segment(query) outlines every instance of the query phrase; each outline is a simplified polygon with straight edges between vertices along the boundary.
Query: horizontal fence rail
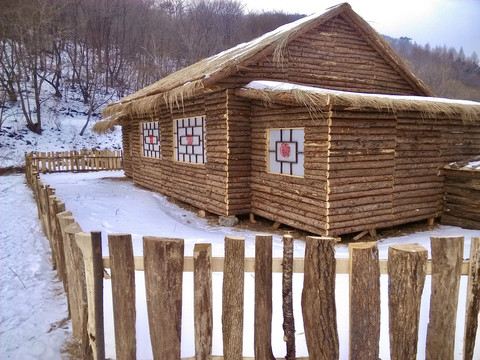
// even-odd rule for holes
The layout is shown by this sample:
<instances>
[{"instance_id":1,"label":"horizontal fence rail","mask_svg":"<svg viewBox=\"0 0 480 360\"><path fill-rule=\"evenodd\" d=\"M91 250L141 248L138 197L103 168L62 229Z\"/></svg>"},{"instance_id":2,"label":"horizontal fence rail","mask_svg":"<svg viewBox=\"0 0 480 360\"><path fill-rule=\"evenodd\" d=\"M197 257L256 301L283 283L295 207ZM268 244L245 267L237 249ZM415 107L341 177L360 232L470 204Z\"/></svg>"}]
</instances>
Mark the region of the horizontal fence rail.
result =
<instances>
[{"instance_id":1,"label":"horizontal fence rail","mask_svg":"<svg viewBox=\"0 0 480 360\"><path fill-rule=\"evenodd\" d=\"M346 258L336 258L336 274L350 274L350 259ZM212 257L211 262L212 272L224 272L224 257ZM272 273L283 273L283 258L272 258ZM304 258L293 258L293 273L304 273ZM194 272L194 257L186 256L184 257L183 272ZM255 258L244 258L244 272L253 273L255 272ZM134 256L134 270L139 271L145 271L143 256ZM381 275L388 274L388 259L379 259L379 271ZM463 261L461 265L461 275L468 275L470 261ZM102 260L103 268L107 269L111 269L111 262L110 257L103 257ZM432 275L432 261L427 259L426 266L426 275Z\"/></svg>"},{"instance_id":2,"label":"horizontal fence rail","mask_svg":"<svg viewBox=\"0 0 480 360\"><path fill-rule=\"evenodd\" d=\"M350 359L378 359L380 338L380 274L388 275L390 359L411 359L417 356L421 300L426 276L431 274L431 293L426 344L426 359L452 359L454 355L455 328L459 294L459 282L462 275L468 275L463 358L473 360L480 304L480 237L472 237L469 261L463 260L463 237L431 237L432 258L428 259L428 250L417 244L402 244L389 246L388 260L379 259L377 243L349 243L349 259L335 259L335 238L307 237L304 258L293 258L293 238L287 235L283 237L283 255L281 259L272 257L272 235L257 235L255 241L255 258L245 258L245 241L239 237L225 237L225 258L212 257L211 244L195 244L193 257L184 257L184 240L147 236L143 237L144 257L133 257L131 234L108 234L109 257L102 257L101 232L84 233L63 202L56 198L54 189L41 183L36 167L32 165L27 180L34 193L41 224L52 248L52 261L67 294L73 334L81 343L82 359L105 359L103 283L105 277L111 278L116 352L116 359L136 359L136 315L135 270L144 271L149 329L154 359L180 359L183 273L194 272L194 306L195 356L182 359L229 359L241 360L254 358L243 356L244 272L255 273L255 289L254 326L254 344L255 358L273 360L272 347L272 273L282 273L282 305L286 351L284 359L323 359L334 360L339 358L339 340L336 318L335 282L337 274L349 274ZM223 356L212 356L213 311L212 272L223 272L222 305L222 322ZM296 357L292 277L293 273L304 273L301 303L308 357Z\"/></svg>"}]
</instances>

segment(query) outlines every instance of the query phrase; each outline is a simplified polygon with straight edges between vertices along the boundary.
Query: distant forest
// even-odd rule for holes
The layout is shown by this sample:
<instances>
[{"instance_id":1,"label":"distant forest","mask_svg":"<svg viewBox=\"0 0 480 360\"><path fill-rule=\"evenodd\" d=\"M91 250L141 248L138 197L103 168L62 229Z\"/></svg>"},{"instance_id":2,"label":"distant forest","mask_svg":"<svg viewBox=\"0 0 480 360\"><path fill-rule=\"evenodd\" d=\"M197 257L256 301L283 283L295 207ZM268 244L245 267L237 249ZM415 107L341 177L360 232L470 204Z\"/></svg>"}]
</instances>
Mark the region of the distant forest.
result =
<instances>
[{"instance_id":1,"label":"distant forest","mask_svg":"<svg viewBox=\"0 0 480 360\"><path fill-rule=\"evenodd\" d=\"M90 105L90 113L103 105L99 99L99 93L113 93L117 98L146 86L175 71L199 60L259 36L284 24L299 19L304 15L278 12L246 13L241 0L24 0L20 1L0 0L0 105L20 100L29 130L41 132L40 95L42 89L51 89L53 96L61 97L66 86L79 88L85 103ZM454 48L419 46L407 38L396 39L385 37L411 68L432 90L437 96L480 101L480 79L479 60L477 54L465 55L462 49L458 53Z\"/></svg>"}]
</instances>

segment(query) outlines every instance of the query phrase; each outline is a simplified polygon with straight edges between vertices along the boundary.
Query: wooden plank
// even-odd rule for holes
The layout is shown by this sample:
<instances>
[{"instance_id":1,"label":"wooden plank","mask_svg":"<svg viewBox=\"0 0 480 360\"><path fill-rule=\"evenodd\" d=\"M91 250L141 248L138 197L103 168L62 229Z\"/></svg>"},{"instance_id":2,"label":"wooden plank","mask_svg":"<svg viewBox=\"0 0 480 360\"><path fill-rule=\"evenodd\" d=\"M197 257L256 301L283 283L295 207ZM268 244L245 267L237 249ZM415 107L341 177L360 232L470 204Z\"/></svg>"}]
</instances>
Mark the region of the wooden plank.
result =
<instances>
[{"instance_id":1,"label":"wooden plank","mask_svg":"<svg viewBox=\"0 0 480 360\"><path fill-rule=\"evenodd\" d=\"M350 268L349 259L338 258L336 261L336 274L350 274ZM212 257L212 272L223 272L225 260L220 257ZM293 258L293 273L304 273L304 258ZM272 258L272 272L277 273L283 273L283 268L282 266L283 258ZM244 272L249 272L253 273L255 270L255 258L244 258ZM193 257L184 257L184 272L194 272L194 261ZM135 270L140 271L144 271L144 263L142 255L134 257ZM385 259L380 259L379 262L380 270L380 274L388 274L387 267L388 261ZM461 275L468 275L469 263L468 261L463 261L461 268ZM107 269L111 267L109 257L103 257L103 266ZM427 275L431 275L431 260L427 260Z\"/></svg>"},{"instance_id":2,"label":"wooden plank","mask_svg":"<svg viewBox=\"0 0 480 360\"><path fill-rule=\"evenodd\" d=\"M417 355L418 334L420 313L421 298L425 281L428 252L425 248L417 244L403 244L389 247L389 260L388 264L389 284L388 292L389 296L390 346L390 355L392 360L409 359L415 359Z\"/></svg>"},{"instance_id":3,"label":"wooden plank","mask_svg":"<svg viewBox=\"0 0 480 360\"><path fill-rule=\"evenodd\" d=\"M256 235L255 240L255 288L254 333L254 345L255 357L258 359L274 359L271 344L272 316L272 235Z\"/></svg>"},{"instance_id":4,"label":"wooden plank","mask_svg":"<svg viewBox=\"0 0 480 360\"><path fill-rule=\"evenodd\" d=\"M180 358L181 348L182 288L183 271L184 239L173 239L143 236L143 249L145 261L145 279L147 308L152 349L154 359L176 360Z\"/></svg>"},{"instance_id":5,"label":"wooden plank","mask_svg":"<svg viewBox=\"0 0 480 360\"><path fill-rule=\"evenodd\" d=\"M309 354L313 359L320 360L334 360L339 358L339 344L336 320L335 287L335 239L330 238L312 237L307 237L306 241L305 256L304 284L301 301L306 341Z\"/></svg>"},{"instance_id":6,"label":"wooden plank","mask_svg":"<svg viewBox=\"0 0 480 360\"><path fill-rule=\"evenodd\" d=\"M376 242L365 243L349 244L350 262L350 345L349 351L350 355L350 359L379 359L380 325L380 274L378 252L378 248Z\"/></svg>"},{"instance_id":7,"label":"wooden plank","mask_svg":"<svg viewBox=\"0 0 480 360\"><path fill-rule=\"evenodd\" d=\"M286 354L285 358L288 360L295 360L296 353L295 334L295 326L293 308L293 287L292 282L293 276L293 265L294 261L293 256L293 238L289 235L283 235L283 253L282 266L283 270L282 277L282 287L283 309L283 316L284 320L283 324L284 334L284 339L286 343Z\"/></svg>"},{"instance_id":8,"label":"wooden plank","mask_svg":"<svg viewBox=\"0 0 480 360\"><path fill-rule=\"evenodd\" d=\"M87 233L81 232L75 234L75 240L82 253L84 262L87 299L88 316L87 327L87 345L83 352L88 357L92 356L94 360L105 360L105 354L104 330L103 311L103 278L102 255L101 232Z\"/></svg>"},{"instance_id":9,"label":"wooden plank","mask_svg":"<svg viewBox=\"0 0 480 360\"><path fill-rule=\"evenodd\" d=\"M86 324L87 308L84 277L84 268L82 254L75 242L75 234L82 231L82 230L77 222L73 222L64 227L64 246L68 283L68 296L70 308L70 312L72 323L72 330L73 334L78 340L83 342L86 337ZM73 220L68 217L64 217L63 219L68 221Z\"/></svg>"},{"instance_id":10,"label":"wooden plank","mask_svg":"<svg viewBox=\"0 0 480 360\"><path fill-rule=\"evenodd\" d=\"M463 254L463 237L455 237L431 237L432 271L432 293L430 301L430 313L427 331L426 356L426 360L441 359L452 359L454 356L454 350L456 319L461 269L461 265Z\"/></svg>"},{"instance_id":11,"label":"wooden plank","mask_svg":"<svg viewBox=\"0 0 480 360\"><path fill-rule=\"evenodd\" d=\"M476 335L478 326L478 318L480 307L480 237L472 237L471 241L469 275L467 289L466 308L465 325L464 346L463 348L464 360L469 360L473 359Z\"/></svg>"},{"instance_id":12,"label":"wooden plank","mask_svg":"<svg viewBox=\"0 0 480 360\"><path fill-rule=\"evenodd\" d=\"M114 325L116 356L117 360L129 360L136 359L136 332L135 289L135 277L131 234L108 234L108 243L111 262L111 272Z\"/></svg>"},{"instance_id":13,"label":"wooden plank","mask_svg":"<svg viewBox=\"0 0 480 360\"><path fill-rule=\"evenodd\" d=\"M244 238L236 237L225 237L225 257L223 283L222 308L222 323L223 345L223 353L226 360L238 360L242 359L243 340L243 321L244 277L244 265L245 243Z\"/></svg>"},{"instance_id":14,"label":"wooden plank","mask_svg":"<svg viewBox=\"0 0 480 360\"><path fill-rule=\"evenodd\" d=\"M211 244L195 244L194 249L194 314L195 348L195 356L196 360L210 360L212 357L212 344L213 324L212 285Z\"/></svg>"}]
</instances>

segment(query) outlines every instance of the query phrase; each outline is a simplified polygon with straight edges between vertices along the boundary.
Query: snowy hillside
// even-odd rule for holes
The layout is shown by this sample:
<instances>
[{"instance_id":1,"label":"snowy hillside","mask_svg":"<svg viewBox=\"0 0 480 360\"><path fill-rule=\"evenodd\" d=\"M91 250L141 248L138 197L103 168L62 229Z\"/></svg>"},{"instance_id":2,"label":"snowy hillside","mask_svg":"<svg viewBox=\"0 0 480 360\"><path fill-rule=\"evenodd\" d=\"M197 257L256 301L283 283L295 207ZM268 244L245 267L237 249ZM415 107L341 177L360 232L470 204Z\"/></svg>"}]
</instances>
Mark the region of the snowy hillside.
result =
<instances>
[{"instance_id":1,"label":"snowy hillside","mask_svg":"<svg viewBox=\"0 0 480 360\"><path fill-rule=\"evenodd\" d=\"M118 127L113 133L100 135L93 133L91 129L94 123L101 118L98 112L94 114L83 136L79 134L87 119L88 106L83 103L80 93L75 90L65 88L62 99L55 98L48 89L42 92L42 127L43 131L41 135L28 131L19 102L14 104L6 102L3 109L2 120L0 131L0 168L19 167L24 166L24 153L35 151L45 152L50 151L61 151L87 149L121 149L121 131ZM118 99L104 93L105 103Z\"/></svg>"}]
</instances>

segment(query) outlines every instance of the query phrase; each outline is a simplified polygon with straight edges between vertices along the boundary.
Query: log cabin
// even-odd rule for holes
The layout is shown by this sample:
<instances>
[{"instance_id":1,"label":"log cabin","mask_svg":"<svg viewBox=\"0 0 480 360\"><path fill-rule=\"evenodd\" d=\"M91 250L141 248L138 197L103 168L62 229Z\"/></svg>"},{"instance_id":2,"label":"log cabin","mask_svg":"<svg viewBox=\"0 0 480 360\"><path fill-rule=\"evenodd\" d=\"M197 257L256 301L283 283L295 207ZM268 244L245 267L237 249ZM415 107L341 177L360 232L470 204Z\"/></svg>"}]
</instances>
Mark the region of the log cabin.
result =
<instances>
[{"instance_id":1,"label":"log cabin","mask_svg":"<svg viewBox=\"0 0 480 360\"><path fill-rule=\"evenodd\" d=\"M349 4L343 3L324 12L306 17L180 70L106 107L103 112L105 119L94 126L94 131L103 132L117 125L122 126L125 174L135 183L222 217L233 217L243 214L254 214L319 235L335 236L387 227L441 216L445 164L480 154L480 103L435 98L430 90L412 73L404 62L372 27L353 11Z\"/></svg>"}]
</instances>

